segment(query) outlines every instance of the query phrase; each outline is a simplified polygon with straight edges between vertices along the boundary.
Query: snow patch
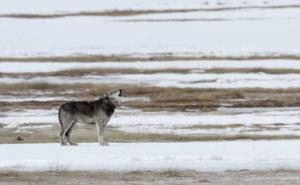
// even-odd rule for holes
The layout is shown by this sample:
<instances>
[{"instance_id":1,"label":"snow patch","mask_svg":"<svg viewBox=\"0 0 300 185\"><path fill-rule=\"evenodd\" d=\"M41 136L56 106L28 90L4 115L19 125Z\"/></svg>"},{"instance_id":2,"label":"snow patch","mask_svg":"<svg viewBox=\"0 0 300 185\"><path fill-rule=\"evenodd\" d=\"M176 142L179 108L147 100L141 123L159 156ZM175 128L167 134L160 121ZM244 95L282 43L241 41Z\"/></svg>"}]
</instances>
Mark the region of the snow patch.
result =
<instances>
[{"instance_id":1,"label":"snow patch","mask_svg":"<svg viewBox=\"0 0 300 185\"><path fill-rule=\"evenodd\" d=\"M97 144L81 144L77 147L62 147L58 144L4 144L0 145L0 169L5 170L28 171L46 171L58 169L70 170L87 171L105 170L110 171L125 171L148 170L186 170L209 171L242 170L265 170L288 169L300 169L300 151L299 147L294 147L300 145L300 141L292 141L287 140L283 141L246 141L224 142L201 142L179 143L113 143L107 147L102 147Z\"/></svg>"}]
</instances>

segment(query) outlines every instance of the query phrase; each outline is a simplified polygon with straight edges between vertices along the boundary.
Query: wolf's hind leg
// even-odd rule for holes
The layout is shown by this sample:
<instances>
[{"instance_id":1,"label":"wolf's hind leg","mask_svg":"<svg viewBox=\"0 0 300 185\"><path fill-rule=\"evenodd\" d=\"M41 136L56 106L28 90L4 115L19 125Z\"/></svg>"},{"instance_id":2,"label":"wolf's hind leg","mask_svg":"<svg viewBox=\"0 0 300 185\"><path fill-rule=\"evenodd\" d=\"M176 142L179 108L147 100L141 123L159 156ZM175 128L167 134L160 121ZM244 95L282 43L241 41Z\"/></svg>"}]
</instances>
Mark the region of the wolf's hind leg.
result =
<instances>
[{"instance_id":1,"label":"wolf's hind leg","mask_svg":"<svg viewBox=\"0 0 300 185\"><path fill-rule=\"evenodd\" d=\"M62 127L62 130L60 134L60 138L59 136L60 140L62 146L66 145L64 138L64 130Z\"/></svg>"},{"instance_id":2,"label":"wolf's hind leg","mask_svg":"<svg viewBox=\"0 0 300 185\"><path fill-rule=\"evenodd\" d=\"M72 119L74 120L70 121L68 126L66 130L65 128L65 135L64 133L65 138L69 144L70 145L75 146L79 144L77 144L72 142L70 138L72 130L75 125L77 121L76 119Z\"/></svg>"},{"instance_id":3,"label":"wolf's hind leg","mask_svg":"<svg viewBox=\"0 0 300 185\"><path fill-rule=\"evenodd\" d=\"M69 144L73 146L77 146L78 144L77 143L73 143L70 138L71 133L77 121L75 120L70 123L71 125L71 127L67 130L66 135L67 140Z\"/></svg>"}]
</instances>

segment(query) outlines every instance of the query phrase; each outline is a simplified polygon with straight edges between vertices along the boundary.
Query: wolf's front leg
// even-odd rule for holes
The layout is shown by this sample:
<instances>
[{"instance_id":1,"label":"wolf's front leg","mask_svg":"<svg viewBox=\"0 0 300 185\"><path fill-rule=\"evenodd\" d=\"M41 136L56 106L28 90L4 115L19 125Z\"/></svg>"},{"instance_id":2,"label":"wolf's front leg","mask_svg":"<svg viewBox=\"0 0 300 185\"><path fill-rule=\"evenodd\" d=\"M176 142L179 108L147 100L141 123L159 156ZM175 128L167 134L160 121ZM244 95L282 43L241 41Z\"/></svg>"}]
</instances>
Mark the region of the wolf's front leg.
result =
<instances>
[{"instance_id":1,"label":"wolf's front leg","mask_svg":"<svg viewBox=\"0 0 300 185\"><path fill-rule=\"evenodd\" d=\"M108 146L109 144L105 141L104 136L105 138L105 128L106 124L104 124L100 126L100 137L101 145L104 146Z\"/></svg>"},{"instance_id":2,"label":"wolf's front leg","mask_svg":"<svg viewBox=\"0 0 300 185\"><path fill-rule=\"evenodd\" d=\"M104 140L104 134L105 130L104 125L100 125L99 123L96 123L97 131L97 133L99 145L106 146L108 146L108 142L107 144Z\"/></svg>"}]
</instances>

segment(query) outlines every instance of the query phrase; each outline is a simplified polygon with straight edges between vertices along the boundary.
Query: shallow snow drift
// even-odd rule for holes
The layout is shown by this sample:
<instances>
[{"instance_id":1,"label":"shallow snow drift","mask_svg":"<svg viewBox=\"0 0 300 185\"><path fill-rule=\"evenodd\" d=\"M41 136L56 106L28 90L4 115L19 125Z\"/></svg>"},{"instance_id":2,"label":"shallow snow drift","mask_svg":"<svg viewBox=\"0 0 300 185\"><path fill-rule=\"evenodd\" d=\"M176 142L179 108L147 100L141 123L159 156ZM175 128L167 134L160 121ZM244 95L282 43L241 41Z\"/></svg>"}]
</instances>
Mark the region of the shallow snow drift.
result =
<instances>
[{"instance_id":1,"label":"shallow snow drift","mask_svg":"<svg viewBox=\"0 0 300 185\"><path fill-rule=\"evenodd\" d=\"M187 170L210 171L237 170L247 169L251 170L288 169L300 169L300 148L299 150L300 141L260 141L256 142L250 141L239 141L237 142L211 142L171 143L114 143L107 147L102 147L95 144L81 144L77 147L62 147L58 144L22 144L0 145L0 168L4 170L38 171L55 170L98 170L121 171L144 170Z\"/></svg>"},{"instance_id":2,"label":"shallow snow drift","mask_svg":"<svg viewBox=\"0 0 300 185\"><path fill-rule=\"evenodd\" d=\"M161 61L149 62L151 61L143 62L102 62L0 62L0 73L42 73L59 71L75 69L90 69L94 68L123 69L155 70L172 69L188 69L200 72L204 70L215 68L231 68L235 69L244 68L253 69L257 68L270 69L300 69L300 62L296 60L275 60L245 60L241 61L219 60L213 61L209 60L193 61ZM18 66L22 66L21 68Z\"/></svg>"}]
</instances>

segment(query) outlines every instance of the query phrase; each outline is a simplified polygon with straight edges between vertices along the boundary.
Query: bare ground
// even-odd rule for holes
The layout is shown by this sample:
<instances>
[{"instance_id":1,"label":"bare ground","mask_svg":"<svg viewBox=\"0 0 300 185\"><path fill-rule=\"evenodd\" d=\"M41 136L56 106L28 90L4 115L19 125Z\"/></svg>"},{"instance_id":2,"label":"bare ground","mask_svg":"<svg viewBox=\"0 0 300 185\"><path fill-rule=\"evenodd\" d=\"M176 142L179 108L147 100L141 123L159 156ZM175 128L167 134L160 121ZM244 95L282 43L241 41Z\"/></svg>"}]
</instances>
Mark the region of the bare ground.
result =
<instances>
[{"instance_id":1,"label":"bare ground","mask_svg":"<svg viewBox=\"0 0 300 185\"><path fill-rule=\"evenodd\" d=\"M94 185L137 185L171 185L194 184L225 185L295 185L300 183L300 171L284 170L278 170L276 171L237 171L215 172L176 171L147 172L69 172L0 172L0 185L29 185L33 184L46 185L51 185L55 184L60 185L66 184L79 185L87 185L85 184Z\"/></svg>"}]
</instances>

